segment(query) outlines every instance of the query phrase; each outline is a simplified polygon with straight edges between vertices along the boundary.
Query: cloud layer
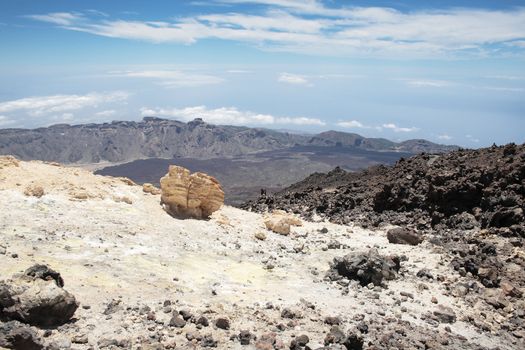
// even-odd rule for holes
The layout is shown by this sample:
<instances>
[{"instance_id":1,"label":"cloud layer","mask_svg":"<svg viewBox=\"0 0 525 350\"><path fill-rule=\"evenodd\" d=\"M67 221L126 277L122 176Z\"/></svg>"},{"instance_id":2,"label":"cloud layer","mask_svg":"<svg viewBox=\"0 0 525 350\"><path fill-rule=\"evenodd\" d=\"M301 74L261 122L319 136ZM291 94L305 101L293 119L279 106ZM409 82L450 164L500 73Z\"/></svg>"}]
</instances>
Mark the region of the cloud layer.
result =
<instances>
[{"instance_id":1,"label":"cloud layer","mask_svg":"<svg viewBox=\"0 0 525 350\"><path fill-rule=\"evenodd\" d=\"M58 95L31 97L8 101L0 102L0 113L20 112L21 111L26 112L28 115L36 117L56 113L77 110L89 107L96 107L101 104L111 102L122 101L128 98L128 93L119 91L108 93L91 93L83 95Z\"/></svg>"},{"instance_id":2,"label":"cloud layer","mask_svg":"<svg viewBox=\"0 0 525 350\"><path fill-rule=\"evenodd\" d=\"M226 13L211 13L190 17L183 17L172 20L126 20L89 13L73 13L65 12L29 15L30 19L50 23L68 30L79 31L107 37L162 43L192 44L202 39L216 39L250 43L262 49L322 55L375 57L383 55L405 57L446 57L462 55L491 56L524 51L525 25L525 8L517 8L510 10L468 9L455 8L442 10L428 10L405 12L385 7L348 7L340 8L328 7L322 1L307 0L303 1L287 0L218 0L226 5L257 4L263 6L259 13L251 14L234 12Z\"/></svg>"},{"instance_id":3,"label":"cloud layer","mask_svg":"<svg viewBox=\"0 0 525 350\"><path fill-rule=\"evenodd\" d=\"M138 71L114 71L109 73L110 76L118 77L139 78L151 79L156 81L160 85L168 88L187 87L194 87L217 84L222 82L225 80L216 76L210 75L177 70L142 70Z\"/></svg>"},{"instance_id":4,"label":"cloud layer","mask_svg":"<svg viewBox=\"0 0 525 350\"><path fill-rule=\"evenodd\" d=\"M143 116L150 116L169 117L179 119L183 121L189 121L197 118L201 118L207 122L215 124L240 125L294 125L309 126L313 125L322 126L326 124L321 120L316 118L296 117L279 117L267 114L260 114L248 111L243 111L233 107L225 107L213 109L209 109L205 106L195 106L180 109L150 108L142 108L141 112Z\"/></svg>"},{"instance_id":5,"label":"cloud layer","mask_svg":"<svg viewBox=\"0 0 525 350\"><path fill-rule=\"evenodd\" d=\"M27 117L31 119L39 119L36 123L32 122L26 124L31 124L46 125L59 122L84 122L94 120L100 120L116 114L116 110L107 110L97 111L98 107L103 107L109 104L120 103L125 103L129 96L128 92L120 91L104 93L94 92L82 95L55 95L31 97L24 98L2 102L0 102L0 126L9 126L13 125L22 126L28 122ZM85 112L83 117L75 116L74 112Z\"/></svg>"},{"instance_id":6,"label":"cloud layer","mask_svg":"<svg viewBox=\"0 0 525 350\"><path fill-rule=\"evenodd\" d=\"M401 127L394 123L385 123L379 126L379 125L374 126L370 125L366 125L356 120L350 120L346 121L340 121L336 124L342 128L357 129L373 129L377 131L390 130L396 133L407 133L419 131L420 129L416 127Z\"/></svg>"}]
</instances>

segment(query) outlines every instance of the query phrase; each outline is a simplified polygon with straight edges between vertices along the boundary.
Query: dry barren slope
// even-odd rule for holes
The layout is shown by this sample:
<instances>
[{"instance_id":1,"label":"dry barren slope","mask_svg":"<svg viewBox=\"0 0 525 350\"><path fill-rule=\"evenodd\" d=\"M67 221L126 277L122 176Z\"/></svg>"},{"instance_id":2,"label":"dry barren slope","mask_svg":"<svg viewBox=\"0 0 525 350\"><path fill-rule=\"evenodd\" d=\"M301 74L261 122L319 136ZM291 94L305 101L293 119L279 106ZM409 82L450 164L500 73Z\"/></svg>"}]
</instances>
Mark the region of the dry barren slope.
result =
<instances>
[{"instance_id":1,"label":"dry barren slope","mask_svg":"<svg viewBox=\"0 0 525 350\"><path fill-rule=\"evenodd\" d=\"M209 334L221 349L244 348L235 337L244 329L261 339L276 336L274 347L288 348L293 338L302 334L308 335L310 348L320 348L332 325L325 324L325 316L335 316L341 319L340 328L345 332L355 332L364 339L364 348L388 348L393 346L473 349L481 348L521 349L523 344L512 335L489 330L483 332L468 322L469 318L480 318L479 311L470 307L450 289L463 278L450 267L448 257L426 242L419 246L389 244L384 230L371 231L349 225L345 226L324 222L306 222L288 237L265 231L261 215L225 206L208 221L178 220L166 214L159 205L160 197L143 193L141 188L125 180L94 175L88 171L39 162L21 162L3 156L0 160L0 246L0 275L3 279L36 263L45 263L62 274L67 288L81 304L70 323L53 330L42 341L57 348L88 349L113 344L125 348L135 348L149 344L162 347L198 348L208 343L200 339ZM366 251L373 246L382 254L405 255L398 278L387 283L387 288L361 286L353 281L346 283L330 283L322 279L332 258L352 252ZM211 325L205 327L189 322L181 328L168 325L173 313L181 310L206 317ZM457 316L457 322L446 324L436 322L431 313L438 307L432 301L433 296L439 305L451 307ZM231 321L230 330L219 329L213 324L221 316ZM437 279L423 279L415 275L424 267L430 270ZM267 236L267 240L257 240L253 235L263 231ZM333 241L338 241L343 247L335 250ZM36 329L41 337L46 330ZM87 337L87 343L77 341ZM292 313L283 312L288 307Z\"/></svg>"}]
</instances>

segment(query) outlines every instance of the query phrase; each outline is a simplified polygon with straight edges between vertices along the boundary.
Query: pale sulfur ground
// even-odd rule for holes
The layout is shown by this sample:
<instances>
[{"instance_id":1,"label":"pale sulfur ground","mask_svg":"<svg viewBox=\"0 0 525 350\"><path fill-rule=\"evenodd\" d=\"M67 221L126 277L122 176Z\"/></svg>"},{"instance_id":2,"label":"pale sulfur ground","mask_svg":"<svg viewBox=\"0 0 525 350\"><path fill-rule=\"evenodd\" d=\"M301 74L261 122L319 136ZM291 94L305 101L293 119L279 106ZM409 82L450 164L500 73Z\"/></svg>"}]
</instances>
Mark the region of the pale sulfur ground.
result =
<instances>
[{"instance_id":1,"label":"pale sulfur ground","mask_svg":"<svg viewBox=\"0 0 525 350\"><path fill-rule=\"evenodd\" d=\"M87 329L92 344L102 337L133 337L140 333L149 333L136 319L127 319L119 312L109 320L102 313L107 303L115 298L121 298L124 305L148 305L153 308L166 300L172 300L176 309L213 310L210 320L219 315L225 315L232 320L232 334L244 328L257 333L271 330L273 325L281 321L276 311L260 311L268 301L282 307L296 307L303 299L316 305L315 312L301 319L293 330L284 332L284 337L303 332L310 334L312 344L320 345L330 327L321 323L325 316L339 316L348 321L358 314L372 315L379 311L417 323L424 324L418 315L436 309L430 298L435 295L440 304L453 307L459 319L466 310L459 299L443 295L442 285L435 281L426 282L427 290L418 289L421 280L414 276L423 267L429 268L434 275L455 276L450 268L426 243L417 247L389 244L384 231L372 231L322 222L310 223L294 228L291 236L282 236L264 230L262 215L225 206L210 221L178 220L165 213L159 203L160 197L142 193L141 187L129 185L121 180L96 176L82 169L67 168L36 162L21 162L18 167L11 166L0 169L0 244L8 247L5 255L0 255L0 277L5 278L36 263L46 264L61 273L65 281L65 288L76 296L81 305L90 305L90 309L79 308L75 316L80 330ZM374 246L383 254L405 254L409 259L403 266L405 277L388 283L389 288L378 291L379 299L371 297L376 292L363 288L351 289L348 295L342 295L341 290L322 280L331 260L352 251L365 251ZM492 346L499 345L488 335L479 334L465 322L459 321L450 326L451 330L481 344ZM40 198L25 196L24 189L32 183L42 186L47 194ZM159 326L159 330L179 344L185 344L184 333ZM333 239L347 245L347 249L323 250L323 246ZM396 305L400 291L412 293L416 297ZM80 201L72 198L79 191L88 193L89 199ZM268 271L262 263L272 256L275 267ZM259 231L266 231L267 239L259 242L253 235ZM218 337L228 337L226 331L208 329ZM295 253L293 248L304 244L304 253ZM329 230L326 234L318 232L323 226ZM442 332L444 325L440 325L435 332ZM74 349L87 346L73 344ZM407 308L407 312L400 312L402 306ZM159 311L160 317L170 318ZM19 258L10 257L15 252Z\"/></svg>"}]
</instances>

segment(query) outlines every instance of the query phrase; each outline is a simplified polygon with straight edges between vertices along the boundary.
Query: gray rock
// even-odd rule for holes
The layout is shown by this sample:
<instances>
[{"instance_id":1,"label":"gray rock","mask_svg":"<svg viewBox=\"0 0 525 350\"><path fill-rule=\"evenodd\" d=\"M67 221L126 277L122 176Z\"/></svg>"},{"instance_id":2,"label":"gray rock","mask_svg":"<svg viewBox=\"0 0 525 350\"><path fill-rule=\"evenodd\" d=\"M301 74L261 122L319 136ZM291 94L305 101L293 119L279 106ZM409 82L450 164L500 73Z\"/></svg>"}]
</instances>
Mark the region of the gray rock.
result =
<instances>
[{"instance_id":1,"label":"gray rock","mask_svg":"<svg viewBox=\"0 0 525 350\"><path fill-rule=\"evenodd\" d=\"M351 253L343 257L338 257L334 258L333 262L330 266L330 269L327 273L327 278L333 281L337 281L345 277L353 280L357 280L362 286L366 286L372 283L373 285L380 286L383 280L391 280L396 278L400 265L400 258L396 256L385 257L380 255L376 249L371 249L366 253Z\"/></svg>"},{"instance_id":2,"label":"gray rock","mask_svg":"<svg viewBox=\"0 0 525 350\"><path fill-rule=\"evenodd\" d=\"M257 338L252 333L247 330L244 330L240 332L238 337L241 345L249 345L251 341L251 340Z\"/></svg>"},{"instance_id":3,"label":"gray rock","mask_svg":"<svg viewBox=\"0 0 525 350\"><path fill-rule=\"evenodd\" d=\"M447 307L440 305L433 313L436 318L437 318L439 322L444 323L454 323L456 320L456 315L454 311L449 307Z\"/></svg>"},{"instance_id":4,"label":"gray rock","mask_svg":"<svg viewBox=\"0 0 525 350\"><path fill-rule=\"evenodd\" d=\"M41 340L38 336L35 330L16 321L12 321L4 323L0 323L0 348L30 350L39 350L45 348Z\"/></svg>"},{"instance_id":5,"label":"gray rock","mask_svg":"<svg viewBox=\"0 0 525 350\"><path fill-rule=\"evenodd\" d=\"M186 325L186 321L181 317L178 315L174 315L169 322L169 325L178 328L182 328Z\"/></svg>"},{"instance_id":6,"label":"gray rock","mask_svg":"<svg viewBox=\"0 0 525 350\"><path fill-rule=\"evenodd\" d=\"M15 275L12 279L0 282L0 310L7 319L20 321L29 324L44 327L52 327L61 325L69 321L79 306L74 296L62 288L64 282L58 273L42 265L35 265L27 270L23 275Z\"/></svg>"},{"instance_id":7,"label":"gray rock","mask_svg":"<svg viewBox=\"0 0 525 350\"><path fill-rule=\"evenodd\" d=\"M397 244L417 245L421 243L423 239L419 233L413 230L405 228L394 228L387 231L387 238L390 243Z\"/></svg>"},{"instance_id":8,"label":"gray rock","mask_svg":"<svg viewBox=\"0 0 525 350\"><path fill-rule=\"evenodd\" d=\"M230 327L230 321L226 318L218 318L215 323L216 327L221 329L228 330Z\"/></svg>"}]
</instances>

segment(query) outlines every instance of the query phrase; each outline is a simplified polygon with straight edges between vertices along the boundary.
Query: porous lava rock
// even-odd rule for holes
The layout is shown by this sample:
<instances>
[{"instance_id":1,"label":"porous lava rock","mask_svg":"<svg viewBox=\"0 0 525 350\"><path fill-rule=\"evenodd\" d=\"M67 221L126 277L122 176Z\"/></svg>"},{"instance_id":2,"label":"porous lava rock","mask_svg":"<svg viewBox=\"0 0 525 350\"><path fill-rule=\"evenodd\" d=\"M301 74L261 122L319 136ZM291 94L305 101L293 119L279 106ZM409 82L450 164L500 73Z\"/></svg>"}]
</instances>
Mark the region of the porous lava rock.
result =
<instances>
[{"instance_id":1,"label":"porous lava rock","mask_svg":"<svg viewBox=\"0 0 525 350\"><path fill-rule=\"evenodd\" d=\"M44 265L35 265L19 275L15 275L10 279L4 281L0 281L0 315L9 320L15 320L32 325L43 327L53 327L61 325L69 321L79 306L74 296L62 288L64 286L64 282L59 273L51 269Z\"/></svg>"},{"instance_id":2,"label":"porous lava rock","mask_svg":"<svg viewBox=\"0 0 525 350\"><path fill-rule=\"evenodd\" d=\"M397 256L381 256L376 249L371 249L365 253L350 253L343 257L335 257L326 276L331 280L336 281L345 277L352 280L357 280L363 287L371 283L377 286L381 286L384 280L391 280L395 279L400 268L400 258Z\"/></svg>"}]
</instances>

